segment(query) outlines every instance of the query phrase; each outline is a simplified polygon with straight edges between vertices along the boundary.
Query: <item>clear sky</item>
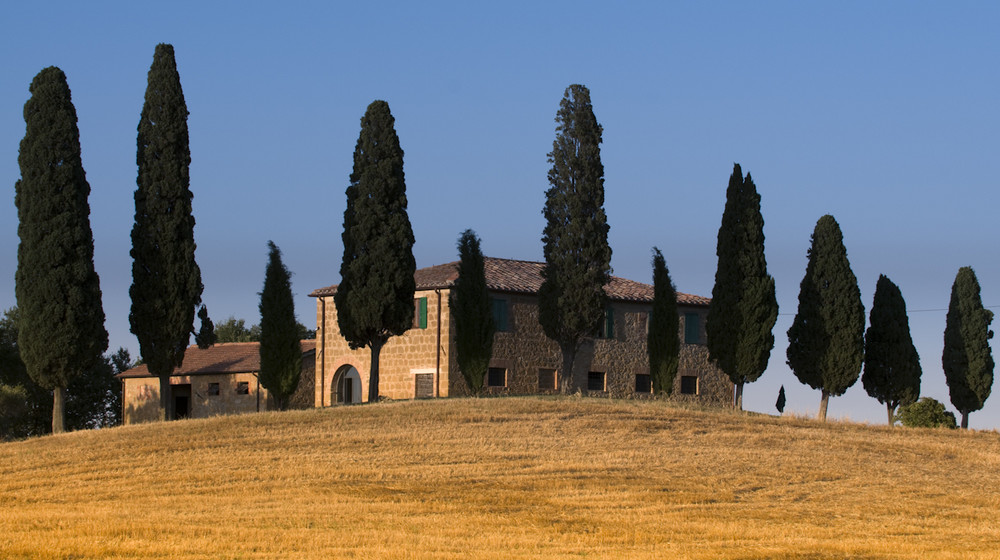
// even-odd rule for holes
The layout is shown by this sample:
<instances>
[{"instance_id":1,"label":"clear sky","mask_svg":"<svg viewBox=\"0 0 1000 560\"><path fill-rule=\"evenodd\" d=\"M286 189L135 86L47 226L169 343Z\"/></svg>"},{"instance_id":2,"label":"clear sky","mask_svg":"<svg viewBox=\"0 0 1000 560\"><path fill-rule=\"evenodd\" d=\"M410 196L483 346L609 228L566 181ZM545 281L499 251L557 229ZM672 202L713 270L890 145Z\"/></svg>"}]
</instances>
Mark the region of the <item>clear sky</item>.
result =
<instances>
[{"instance_id":1,"label":"clear sky","mask_svg":"<svg viewBox=\"0 0 1000 560\"><path fill-rule=\"evenodd\" d=\"M111 346L139 350L129 330L130 238L134 209L136 130L154 47L159 42L173 43L189 112L193 203L205 301L217 323L231 315L256 323L269 239L279 245L292 272L297 314L304 324L315 325L315 303L309 291L339 282L342 216L360 117L375 98L389 102L403 149L418 267L457 260L456 240L466 227L477 231L489 256L541 260L542 209L557 106L568 84L586 84L605 134L602 149L614 274L651 283L651 246L661 247L678 290L711 296L716 264L715 243L733 162L752 174L762 198L769 269L775 278L780 311L769 368L745 393L746 408L773 413L779 385L789 394L787 412L815 415L820 393L800 384L785 364L786 334L795 312L811 232L819 216L832 213L840 223L868 316L878 274L886 274L902 289L923 368L922 394L950 404L939 358L951 285L960 266L973 266L982 285L984 303L1000 313L1000 255L995 224L1000 188L996 165L1000 148L999 4L987 2L497 2L300 2L270 3L4 2L0 11L0 183L8 192L0 206L0 308L15 306L17 151L25 130L22 111L32 77L52 64L65 70L79 117L84 164L91 187L91 219ZM830 403L830 416L884 424L884 407L866 394L859 383ZM1000 393L969 417L973 428L1000 428Z\"/></svg>"}]
</instances>

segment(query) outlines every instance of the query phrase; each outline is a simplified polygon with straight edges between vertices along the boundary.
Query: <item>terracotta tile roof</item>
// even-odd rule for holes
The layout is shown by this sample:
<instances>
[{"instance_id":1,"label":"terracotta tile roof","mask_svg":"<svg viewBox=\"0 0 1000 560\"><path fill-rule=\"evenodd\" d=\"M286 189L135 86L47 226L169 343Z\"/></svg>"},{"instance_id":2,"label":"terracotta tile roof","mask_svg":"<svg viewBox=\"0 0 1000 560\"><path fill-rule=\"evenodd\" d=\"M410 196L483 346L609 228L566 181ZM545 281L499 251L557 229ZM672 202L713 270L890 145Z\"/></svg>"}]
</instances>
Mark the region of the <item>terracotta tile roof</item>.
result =
<instances>
[{"instance_id":1,"label":"terracotta tile roof","mask_svg":"<svg viewBox=\"0 0 1000 560\"><path fill-rule=\"evenodd\" d=\"M182 366L176 370L173 375L190 375L256 372L260 369L259 342L247 342L245 343L220 343L206 349L200 349L195 345L189 346L186 350ZM144 363L117 375L121 378L143 377L152 376ZM316 340L301 340L303 354L316 350Z\"/></svg>"},{"instance_id":2,"label":"terracotta tile roof","mask_svg":"<svg viewBox=\"0 0 1000 560\"><path fill-rule=\"evenodd\" d=\"M526 294L534 294L538 292L542 283L542 271L544 263L537 262L486 257L484 266L488 289L499 292ZM653 301L653 286L651 285L613 276L605 289L609 298L614 301L649 303ZM424 290L453 287L458 274L458 261L416 270L415 275L417 290ZM688 305L706 306L711 302L709 298L678 292L678 303ZM335 294L337 285L316 289L309 295L313 297L329 296Z\"/></svg>"}]
</instances>

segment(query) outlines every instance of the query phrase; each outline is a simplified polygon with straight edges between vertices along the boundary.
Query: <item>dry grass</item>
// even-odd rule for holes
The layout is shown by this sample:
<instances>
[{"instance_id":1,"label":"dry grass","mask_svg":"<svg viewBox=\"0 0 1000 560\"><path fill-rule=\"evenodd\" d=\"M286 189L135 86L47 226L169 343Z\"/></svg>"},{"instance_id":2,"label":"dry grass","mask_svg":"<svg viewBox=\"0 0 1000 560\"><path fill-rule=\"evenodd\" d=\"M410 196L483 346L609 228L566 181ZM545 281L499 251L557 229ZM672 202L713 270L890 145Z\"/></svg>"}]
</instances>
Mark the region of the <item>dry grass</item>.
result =
<instances>
[{"instance_id":1,"label":"dry grass","mask_svg":"<svg viewBox=\"0 0 1000 560\"><path fill-rule=\"evenodd\" d=\"M409 402L185 421L69 434L0 445L0 557L7 558L599 558L997 558L1000 554L1000 434L883 428L675 408L662 402L612 401L591 399L511 398Z\"/></svg>"}]
</instances>

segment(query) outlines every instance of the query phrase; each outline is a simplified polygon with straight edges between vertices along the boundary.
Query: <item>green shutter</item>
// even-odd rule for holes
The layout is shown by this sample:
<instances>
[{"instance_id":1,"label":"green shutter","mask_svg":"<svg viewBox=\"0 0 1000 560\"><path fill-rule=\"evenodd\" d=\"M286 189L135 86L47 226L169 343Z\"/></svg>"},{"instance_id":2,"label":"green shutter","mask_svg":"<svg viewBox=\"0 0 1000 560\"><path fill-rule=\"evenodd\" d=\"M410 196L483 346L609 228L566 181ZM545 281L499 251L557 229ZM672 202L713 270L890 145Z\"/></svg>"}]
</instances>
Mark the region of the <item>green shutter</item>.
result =
<instances>
[{"instance_id":1,"label":"green shutter","mask_svg":"<svg viewBox=\"0 0 1000 560\"><path fill-rule=\"evenodd\" d=\"M700 343L700 318L698 313L686 313L684 317L685 329L685 344L696 344Z\"/></svg>"},{"instance_id":2,"label":"green shutter","mask_svg":"<svg viewBox=\"0 0 1000 560\"><path fill-rule=\"evenodd\" d=\"M418 327L422 329L427 329L427 297L419 298L418 323Z\"/></svg>"},{"instance_id":3,"label":"green shutter","mask_svg":"<svg viewBox=\"0 0 1000 560\"><path fill-rule=\"evenodd\" d=\"M497 332L505 332L508 330L507 309L507 302L505 299L495 298L491 298L492 310L495 327Z\"/></svg>"},{"instance_id":4,"label":"green shutter","mask_svg":"<svg viewBox=\"0 0 1000 560\"><path fill-rule=\"evenodd\" d=\"M613 308L609 307L605 311L605 319L604 338L613 339L614 337L614 315Z\"/></svg>"}]
</instances>

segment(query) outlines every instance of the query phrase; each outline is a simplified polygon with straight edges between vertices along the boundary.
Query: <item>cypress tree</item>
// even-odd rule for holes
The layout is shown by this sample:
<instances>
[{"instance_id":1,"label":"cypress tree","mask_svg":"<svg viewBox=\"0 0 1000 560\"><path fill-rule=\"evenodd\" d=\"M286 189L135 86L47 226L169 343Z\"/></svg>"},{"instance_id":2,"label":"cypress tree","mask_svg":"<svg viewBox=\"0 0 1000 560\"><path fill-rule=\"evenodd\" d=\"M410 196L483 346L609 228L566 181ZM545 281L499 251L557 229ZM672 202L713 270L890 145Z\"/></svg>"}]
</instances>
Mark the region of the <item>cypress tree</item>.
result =
<instances>
[{"instance_id":1,"label":"cypress tree","mask_svg":"<svg viewBox=\"0 0 1000 560\"><path fill-rule=\"evenodd\" d=\"M131 297L130 330L138 339L141 357L153 375L159 378L162 419L166 420L174 417L169 378L175 368L181 366L193 327L195 310L200 301L203 288L199 268L195 261L194 224L189 176L190 155L187 122L188 114L171 44L158 44L155 50L137 133L137 189L135 193L135 221L132 231L133 282L129 292Z\"/></svg>"},{"instance_id":2,"label":"cypress tree","mask_svg":"<svg viewBox=\"0 0 1000 560\"><path fill-rule=\"evenodd\" d=\"M608 243L609 228L604 208L604 171L600 155L602 129L593 112L589 91L585 86L573 84L566 89L556 116L556 137L547 161L553 165L548 173L549 187L543 212L547 222L542 236L545 265L542 272L543 280L539 293L539 319L545 334L560 345L563 361L559 387L564 394L574 388L573 369L576 353L585 339L592 338L604 316L606 300L604 287L610 280L611 249Z\"/></svg>"},{"instance_id":3,"label":"cypress tree","mask_svg":"<svg viewBox=\"0 0 1000 560\"><path fill-rule=\"evenodd\" d=\"M865 315L856 278L851 269L839 224L832 216L826 215L819 219L812 235L806 272L800 286L798 310L792 325L788 331L789 345L787 352L788 364L801 382L822 391L819 419L825 421L829 397L841 395L857 381L863 361Z\"/></svg>"},{"instance_id":4,"label":"cypress tree","mask_svg":"<svg viewBox=\"0 0 1000 560\"><path fill-rule=\"evenodd\" d=\"M15 183L15 201L18 211L20 239L15 291L20 315L18 348L27 372L36 383L53 392L52 431L57 433L65 430L65 389L73 378L97 367L108 344L98 276L93 265L93 238L89 218L89 187L82 164L76 113L64 72L55 67L47 67L37 74L30 85L31 97L24 106L26 133L20 144L18 161L22 177Z\"/></svg>"},{"instance_id":5,"label":"cypress tree","mask_svg":"<svg viewBox=\"0 0 1000 560\"><path fill-rule=\"evenodd\" d=\"M678 367L680 345L676 290L670 278L664 257L658 248L654 247L652 259L654 296L647 337L647 345L651 382L654 394L671 394Z\"/></svg>"},{"instance_id":6,"label":"cypress tree","mask_svg":"<svg viewBox=\"0 0 1000 560\"><path fill-rule=\"evenodd\" d=\"M214 325L208 314L207 306L202 305L198 312L198 317L201 324L199 331L195 334L196 342L199 348L206 349L212 346L217 342L218 338L214 330Z\"/></svg>"},{"instance_id":7,"label":"cypress tree","mask_svg":"<svg viewBox=\"0 0 1000 560\"><path fill-rule=\"evenodd\" d=\"M861 383L869 395L886 405L889 425L894 425L894 414L897 407L915 402L919 396L921 372L919 357L911 337L905 303L899 288L883 274L879 276L870 315L870 323L865 338L864 370Z\"/></svg>"},{"instance_id":8,"label":"cypress tree","mask_svg":"<svg viewBox=\"0 0 1000 560\"><path fill-rule=\"evenodd\" d=\"M706 323L707 343L710 359L716 363L735 385L734 406L741 411L744 384L757 380L765 370L774 344L773 328L776 322L778 311L774 280L767 272L764 250L763 220L760 208L760 197L749 173L743 178L740 164L734 164L734 169L729 181L726 203L718 236L717 250L718 266Z\"/></svg>"},{"instance_id":9,"label":"cypress tree","mask_svg":"<svg viewBox=\"0 0 1000 560\"><path fill-rule=\"evenodd\" d=\"M484 259L480 246L480 240L470 228L462 233L458 242L459 257L458 275L450 297L451 316L455 326L456 340L456 358L461 372L472 394L479 394L491 360L495 327L485 276Z\"/></svg>"},{"instance_id":10,"label":"cypress tree","mask_svg":"<svg viewBox=\"0 0 1000 560\"><path fill-rule=\"evenodd\" d=\"M282 263L280 250L273 242L269 240L269 260L267 265L264 285L260 297L259 311L261 315L260 332L260 368L259 377L262 385L270 392L279 410L285 410L288 405L288 400L298 387L300 377L302 353L298 325L296 320L289 271Z\"/></svg>"},{"instance_id":11,"label":"cypress tree","mask_svg":"<svg viewBox=\"0 0 1000 560\"><path fill-rule=\"evenodd\" d=\"M334 296L340 331L352 349L368 347L371 352L368 399L372 403L379 399L379 357L381 349L390 337L400 335L411 327L414 315L415 261L412 252L414 237L408 216L403 165L403 154L388 104L384 101L376 100L370 104L361 120L361 130L354 154L354 166L347 192L347 206L344 214L343 257L340 271L341 281Z\"/></svg>"},{"instance_id":12,"label":"cypress tree","mask_svg":"<svg viewBox=\"0 0 1000 560\"><path fill-rule=\"evenodd\" d=\"M775 404L776 408L780 414L782 414L786 404L786 400L785 391L782 384L779 390L778 397Z\"/></svg>"},{"instance_id":13,"label":"cypress tree","mask_svg":"<svg viewBox=\"0 0 1000 560\"><path fill-rule=\"evenodd\" d=\"M994 336L989 328L994 312L983 307L979 284L972 267L961 267L953 284L946 322L942 363L952 403L961 414L961 427L968 429L968 413L982 409L986 400L990 395L993 382L994 362L988 341Z\"/></svg>"}]
</instances>

